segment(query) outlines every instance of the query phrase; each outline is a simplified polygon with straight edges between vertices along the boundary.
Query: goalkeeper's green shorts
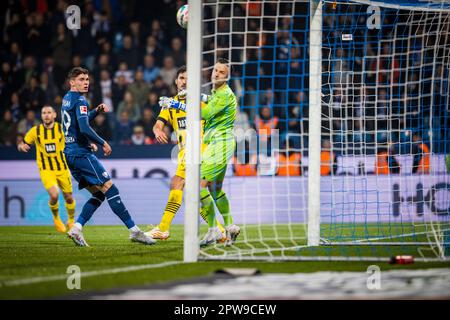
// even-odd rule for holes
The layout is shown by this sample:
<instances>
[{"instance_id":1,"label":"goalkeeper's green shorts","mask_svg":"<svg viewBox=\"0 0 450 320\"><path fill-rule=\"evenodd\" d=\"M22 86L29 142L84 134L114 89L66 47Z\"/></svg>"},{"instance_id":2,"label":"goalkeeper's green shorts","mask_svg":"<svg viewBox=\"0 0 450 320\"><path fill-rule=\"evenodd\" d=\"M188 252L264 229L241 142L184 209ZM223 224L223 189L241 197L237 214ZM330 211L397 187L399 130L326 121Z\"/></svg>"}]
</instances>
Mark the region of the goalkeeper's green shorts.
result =
<instances>
[{"instance_id":1,"label":"goalkeeper's green shorts","mask_svg":"<svg viewBox=\"0 0 450 320\"><path fill-rule=\"evenodd\" d=\"M214 139L207 145L202 154L201 173L201 178L210 182L220 182L224 180L228 162L230 161L234 153L235 149L235 140L233 136L232 137L221 139Z\"/></svg>"}]
</instances>

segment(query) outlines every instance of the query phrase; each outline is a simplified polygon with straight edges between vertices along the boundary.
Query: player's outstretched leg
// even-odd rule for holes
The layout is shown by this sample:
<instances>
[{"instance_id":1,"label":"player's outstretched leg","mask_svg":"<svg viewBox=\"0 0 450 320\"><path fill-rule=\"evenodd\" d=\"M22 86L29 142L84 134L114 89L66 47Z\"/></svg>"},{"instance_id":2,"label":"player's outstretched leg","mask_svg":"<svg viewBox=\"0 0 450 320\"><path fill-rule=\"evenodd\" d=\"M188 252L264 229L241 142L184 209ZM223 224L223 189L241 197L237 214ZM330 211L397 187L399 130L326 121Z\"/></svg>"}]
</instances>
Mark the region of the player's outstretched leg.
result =
<instances>
[{"instance_id":1,"label":"player's outstretched leg","mask_svg":"<svg viewBox=\"0 0 450 320\"><path fill-rule=\"evenodd\" d=\"M172 189L169 194L168 200L162 217L160 222L158 226L154 228L150 231L145 233L155 239L165 240L169 238L170 234L169 233L169 229L173 219L180 207L182 202L183 192L182 190Z\"/></svg>"},{"instance_id":2,"label":"player's outstretched leg","mask_svg":"<svg viewBox=\"0 0 450 320\"><path fill-rule=\"evenodd\" d=\"M222 240L223 235L219 228L216 225L215 213L213 199L210 193L207 188L202 188L200 193L202 210L207 213L206 217L208 225L208 231L200 242L200 246L205 246L209 245L214 244Z\"/></svg>"},{"instance_id":3,"label":"player's outstretched leg","mask_svg":"<svg viewBox=\"0 0 450 320\"><path fill-rule=\"evenodd\" d=\"M134 242L138 242L149 245L155 244L156 242L154 239L147 235L135 224L122 201L120 196L119 191L113 183L105 192L105 196L112 210L122 221L127 227L130 231L130 240Z\"/></svg>"},{"instance_id":4,"label":"player's outstretched leg","mask_svg":"<svg viewBox=\"0 0 450 320\"><path fill-rule=\"evenodd\" d=\"M56 186L47 189L50 198L48 204L53 216L53 219L55 227L58 232L64 233L66 232L66 228L63 222L61 221L59 213L59 204L58 200L59 194L58 190Z\"/></svg>"},{"instance_id":5,"label":"player's outstretched leg","mask_svg":"<svg viewBox=\"0 0 450 320\"><path fill-rule=\"evenodd\" d=\"M72 228L75 222L74 218L75 216L75 212L76 204L75 200L72 195L72 193L66 194L64 192L65 203L65 207L68 214L67 226L69 230Z\"/></svg>"},{"instance_id":6,"label":"player's outstretched leg","mask_svg":"<svg viewBox=\"0 0 450 320\"><path fill-rule=\"evenodd\" d=\"M76 245L83 246L89 246L85 240L82 231L84 225L89 221L93 214L98 208L102 203L104 201L105 197L103 193L99 191L93 193L91 198L87 201L83 207L81 212L77 220L77 221L69 231L67 236L74 241Z\"/></svg>"},{"instance_id":7,"label":"player's outstretched leg","mask_svg":"<svg viewBox=\"0 0 450 320\"><path fill-rule=\"evenodd\" d=\"M237 238L240 233L240 227L234 224L233 223L233 219L230 210L229 200L228 199L225 192L221 188L217 192L213 192L213 197L217 207L223 218L226 232L226 236L225 245L229 246L234 244ZM220 185L221 187L221 182Z\"/></svg>"}]
</instances>

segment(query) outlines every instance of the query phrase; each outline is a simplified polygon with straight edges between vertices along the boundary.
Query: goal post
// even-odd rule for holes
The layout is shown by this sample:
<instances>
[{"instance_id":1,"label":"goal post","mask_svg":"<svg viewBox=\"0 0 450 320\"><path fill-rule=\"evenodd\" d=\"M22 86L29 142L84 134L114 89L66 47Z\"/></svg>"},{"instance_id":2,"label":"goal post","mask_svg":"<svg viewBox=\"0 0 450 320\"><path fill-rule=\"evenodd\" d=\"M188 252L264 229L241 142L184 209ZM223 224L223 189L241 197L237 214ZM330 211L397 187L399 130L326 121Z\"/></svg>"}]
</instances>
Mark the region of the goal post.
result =
<instances>
[{"instance_id":1,"label":"goal post","mask_svg":"<svg viewBox=\"0 0 450 320\"><path fill-rule=\"evenodd\" d=\"M187 161L186 174L185 261L210 260L306 260L387 261L390 257L403 254L412 255L419 261L449 260L450 204L450 176L446 169L446 156L450 151L450 1L444 0L303 0L273 0L257 1L206 0L189 2L188 51ZM240 226L241 232L234 245L227 247L220 243L199 249L199 238L206 230L206 225L199 220L200 136L200 92L210 94L212 66L218 58L227 58L233 68L229 84L237 98L238 106L235 124L236 152L228 167L223 186L229 200L234 223ZM216 218L223 220L216 206Z\"/></svg>"},{"instance_id":2,"label":"goal post","mask_svg":"<svg viewBox=\"0 0 450 320\"><path fill-rule=\"evenodd\" d=\"M314 0L310 2L310 22L309 63L310 69L309 80L309 145L308 156L309 160L308 165L308 239L307 246L318 246L320 238L320 171L321 139L321 106L322 50L322 1L318 0Z\"/></svg>"},{"instance_id":3,"label":"goal post","mask_svg":"<svg viewBox=\"0 0 450 320\"><path fill-rule=\"evenodd\" d=\"M185 156L186 160L185 203L184 238L184 262L197 262L199 250L198 241L198 237L200 189L200 156L201 135L200 106L202 58L202 34L203 14L202 1L194 0L189 0L189 18L187 36L187 71L189 80L187 83L187 104L186 121L187 127Z\"/></svg>"}]
</instances>

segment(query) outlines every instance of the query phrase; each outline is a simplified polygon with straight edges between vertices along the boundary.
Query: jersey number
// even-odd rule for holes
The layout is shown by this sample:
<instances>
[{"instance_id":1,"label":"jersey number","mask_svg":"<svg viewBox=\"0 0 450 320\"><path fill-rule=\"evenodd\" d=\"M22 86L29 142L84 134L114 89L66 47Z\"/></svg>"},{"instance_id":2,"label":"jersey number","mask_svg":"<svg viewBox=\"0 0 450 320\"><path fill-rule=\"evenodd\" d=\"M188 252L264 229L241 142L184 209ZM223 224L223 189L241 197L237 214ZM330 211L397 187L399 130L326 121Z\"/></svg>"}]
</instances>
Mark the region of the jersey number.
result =
<instances>
[{"instance_id":1,"label":"jersey number","mask_svg":"<svg viewBox=\"0 0 450 320\"><path fill-rule=\"evenodd\" d=\"M64 132L65 136L68 132L69 128L71 124L71 118L69 114L65 109L63 112L62 122L63 122Z\"/></svg>"}]
</instances>

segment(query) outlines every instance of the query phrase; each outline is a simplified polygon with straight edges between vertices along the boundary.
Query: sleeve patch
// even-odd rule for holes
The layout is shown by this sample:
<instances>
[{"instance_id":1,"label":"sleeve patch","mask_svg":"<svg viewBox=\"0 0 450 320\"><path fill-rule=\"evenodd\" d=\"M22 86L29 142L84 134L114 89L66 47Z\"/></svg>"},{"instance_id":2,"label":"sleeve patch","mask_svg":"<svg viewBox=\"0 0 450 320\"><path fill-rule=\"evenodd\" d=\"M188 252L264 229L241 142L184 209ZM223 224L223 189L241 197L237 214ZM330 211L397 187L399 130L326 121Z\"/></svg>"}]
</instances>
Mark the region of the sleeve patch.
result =
<instances>
[{"instance_id":1,"label":"sleeve patch","mask_svg":"<svg viewBox=\"0 0 450 320\"><path fill-rule=\"evenodd\" d=\"M80 114L86 114L88 113L88 109L87 106L80 106Z\"/></svg>"}]
</instances>

